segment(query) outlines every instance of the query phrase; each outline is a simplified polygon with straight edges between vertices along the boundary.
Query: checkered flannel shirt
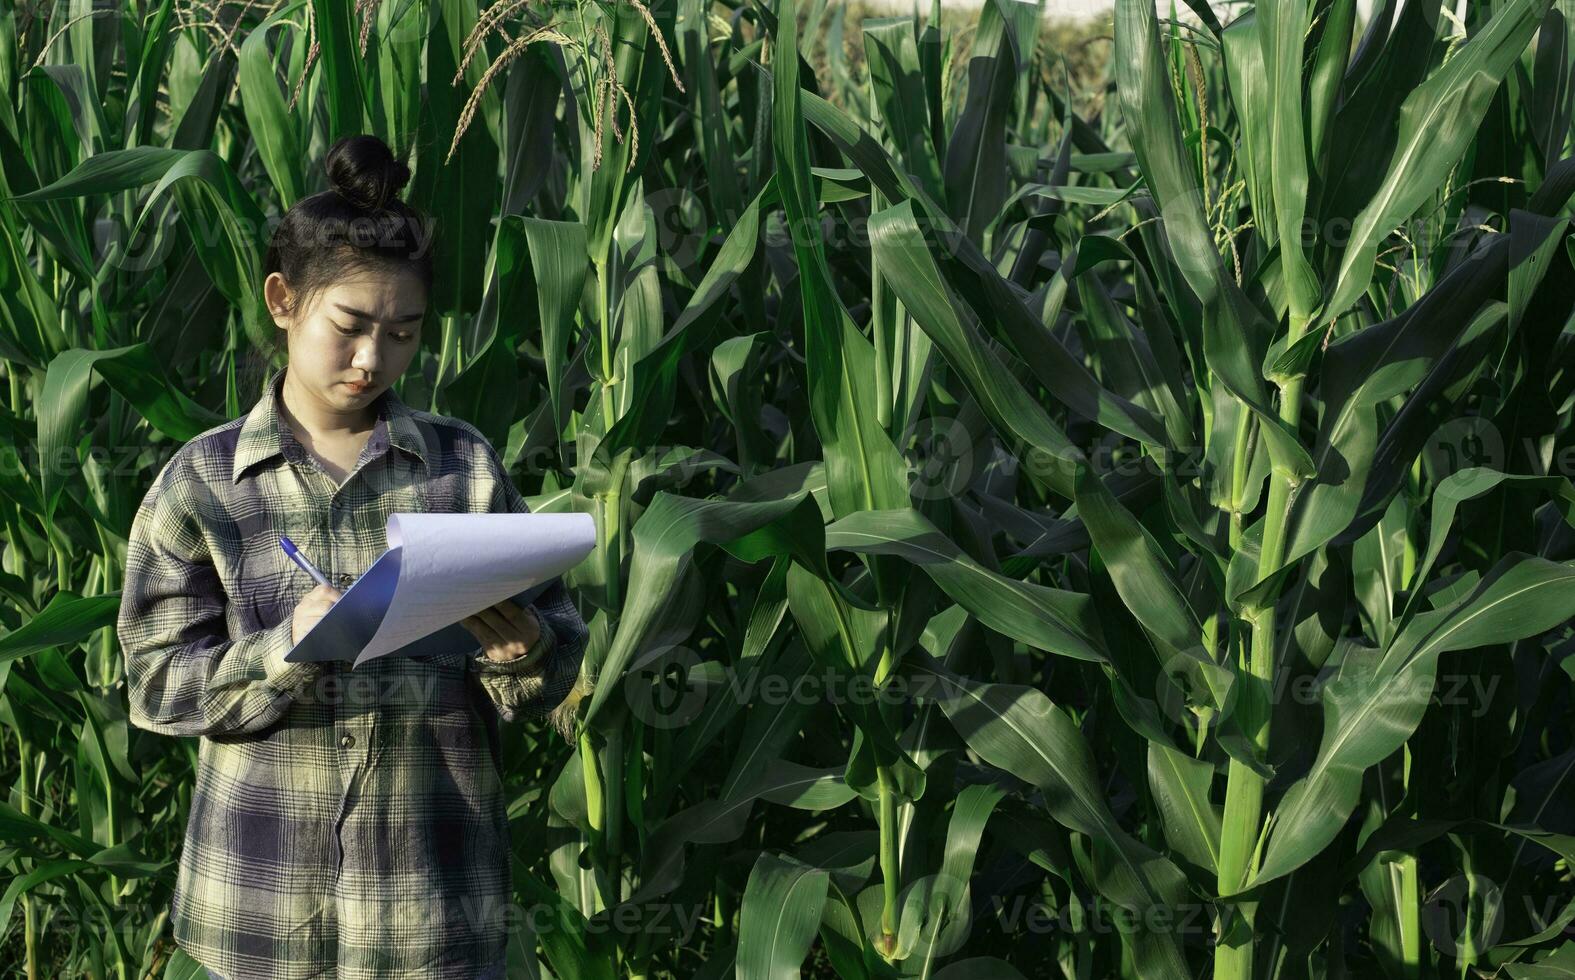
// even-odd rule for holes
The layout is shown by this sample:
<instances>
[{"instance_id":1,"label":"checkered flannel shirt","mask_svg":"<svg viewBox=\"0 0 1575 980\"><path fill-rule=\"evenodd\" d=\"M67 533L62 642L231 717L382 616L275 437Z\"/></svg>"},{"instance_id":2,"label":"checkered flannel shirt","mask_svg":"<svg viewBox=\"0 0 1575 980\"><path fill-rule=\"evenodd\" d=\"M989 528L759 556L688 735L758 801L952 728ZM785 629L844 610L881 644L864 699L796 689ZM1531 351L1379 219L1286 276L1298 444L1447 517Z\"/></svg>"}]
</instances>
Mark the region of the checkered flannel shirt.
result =
<instances>
[{"instance_id":1,"label":"checkered flannel shirt","mask_svg":"<svg viewBox=\"0 0 1575 980\"><path fill-rule=\"evenodd\" d=\"M427 657L383 656L350 671L348 661L287 663L293 607L316 584L281 551L278 536L287 534L340 589L345 588L386 550L386 520L392 512L528 512L526 505L485 437L463 420L410 409L390 390L379 396L377 421L354 469L339 487L295 438L278 407L285 368L277 370L250 414L207 431L180 448L159 473L133 521L117 628L126 661L131 724L153 732L199 737L197 775L170 913L174 938L193 958L232 980L411 978L471 980L502 968L512 895L505 794L499 771L499 721L569 709L588 630L560 579L534 601L542 638L524 656L503 665L473 649Z\"/></svg>"}]
</instances>

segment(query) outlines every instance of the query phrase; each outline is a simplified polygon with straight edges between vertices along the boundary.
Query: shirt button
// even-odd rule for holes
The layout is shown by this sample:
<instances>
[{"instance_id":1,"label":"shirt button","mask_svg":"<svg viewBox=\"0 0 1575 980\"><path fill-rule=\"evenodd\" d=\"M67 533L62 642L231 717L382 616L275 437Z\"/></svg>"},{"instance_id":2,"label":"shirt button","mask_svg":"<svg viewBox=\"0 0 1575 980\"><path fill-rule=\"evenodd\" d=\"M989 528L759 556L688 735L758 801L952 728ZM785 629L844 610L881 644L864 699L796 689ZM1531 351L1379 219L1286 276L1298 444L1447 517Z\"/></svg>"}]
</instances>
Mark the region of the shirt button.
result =
<instances>
[{"instance_id":1,"label":"shirt button","mask_svg":"<svg viewBox=\"0 0 1575 980\"><path fill-rule=\"evenodd\" d=\"M338 582L341 587L349 586L353 579L350 573L340 573L338 577Z\"/></svg>"},{"instance_id":2,"label":"shirt button","mask_svg":"<svg viewBox=\"0 0 1575 980\"><path fill-rule=\"evenodd\" d=\"M341 747L347 749L352 748L355 742L355 737L350 734L346 734L341 738L340 743Z\"/></svg>"}]
</instances>

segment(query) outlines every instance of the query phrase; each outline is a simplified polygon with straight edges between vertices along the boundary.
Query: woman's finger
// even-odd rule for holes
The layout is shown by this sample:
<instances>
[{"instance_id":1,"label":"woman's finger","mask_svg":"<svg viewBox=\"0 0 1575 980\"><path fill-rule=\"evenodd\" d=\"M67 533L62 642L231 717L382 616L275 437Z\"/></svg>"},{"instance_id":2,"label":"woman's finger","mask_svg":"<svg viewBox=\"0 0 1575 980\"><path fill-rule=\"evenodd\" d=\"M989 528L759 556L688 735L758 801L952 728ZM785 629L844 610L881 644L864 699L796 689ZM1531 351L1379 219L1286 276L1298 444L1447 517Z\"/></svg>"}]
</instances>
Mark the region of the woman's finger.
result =
<instances>
[{"instance_id":1,"label":"woman's finger","mask_svg":"<svg viewBox=\"0 0 1575 980\"><path fill-rule=\"evenodd\" d=\"M501 646L505 641L490 625L478 616L470 616L461 621L463 626L476 637L483 647L490 648Z\"/></svg>"},{"instance_id":2,"label":"woman's finger","mask_svg":"<svg viewBox=\"0 0 1575 980\"><path fill-rule=\"evenodd\" d=\"M529 632L534 621L534 615L529 608L520 606L509 600L504 600L491 608L501 613L510 622L516 626L523 634Z\"/></svg>"},{"instance_id":3,"label":"woman's finger","mask_svg":"<svg viewBox=\"0 0 1575 980\"><path fill-rule=\"evenodd\" d=\"M536 634L532 633L529 626L509 618L493 607L481 611L478 615L484 618L485 622L499 635L510 640L526 645L533 643Z\"/></svg>"}]
</instances>

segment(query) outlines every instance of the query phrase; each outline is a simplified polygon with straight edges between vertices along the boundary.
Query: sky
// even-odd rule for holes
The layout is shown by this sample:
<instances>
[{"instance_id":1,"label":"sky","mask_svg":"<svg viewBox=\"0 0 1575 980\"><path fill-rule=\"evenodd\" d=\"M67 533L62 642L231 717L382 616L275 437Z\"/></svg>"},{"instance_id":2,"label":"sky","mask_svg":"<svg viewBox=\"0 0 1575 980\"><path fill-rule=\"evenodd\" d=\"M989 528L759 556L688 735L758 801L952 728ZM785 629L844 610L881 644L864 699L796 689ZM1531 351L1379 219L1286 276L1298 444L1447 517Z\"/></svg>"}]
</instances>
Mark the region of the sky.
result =
<instances>
[{"instance_id":1,"label":"sky","mask_svg":"<svg viewBox=\"0 0 1575 980\"><path fill-rule=\"evenodd\" d=\"M1045 8L1047 16L1071 19L1079 19L1106 13L1112 8L1112 0L1046 0ZM913 0L869 0L871 6L885 6L899 12L906 12L912 9ZM944 8L978 8L984 0L941 0ZM929 10L931 0L918 0L921 12ZM1159 5L1162 9L1169 10L1169 0L1160 0ZM1185 0L1177 0L1177 10L1185 10ZM1216 9L1222 9L1222 5L1215 3Z\"/></svg>"},{"instance_id":2,"label":"sky","mask_svg":"<svg viewBox=\"0 0 1575 980\"><path fill-rule=\"evenodd\" d=\"M1046 0L1046 15L1071 19L1084 18L1106 14L1112 7L1112 0ZM872 5L882 4L895 10L905 12L912 9L913 0L870 0ZM943 0L943 7L979 7L983 0ZM1225 22L1231 19L1225 14L1232 5L1211 0L1211 4ZM1358 0L1358 17L1364 21L1372 5L1371 0ZM1157 0L1157 8L1168 13L1170 6L1169 0ZM1177 11L1189 13L1184 0L1176 0ZM930 6L929 0L919 0L920 11L927 11Z\"/></svg>"}]
</instances>

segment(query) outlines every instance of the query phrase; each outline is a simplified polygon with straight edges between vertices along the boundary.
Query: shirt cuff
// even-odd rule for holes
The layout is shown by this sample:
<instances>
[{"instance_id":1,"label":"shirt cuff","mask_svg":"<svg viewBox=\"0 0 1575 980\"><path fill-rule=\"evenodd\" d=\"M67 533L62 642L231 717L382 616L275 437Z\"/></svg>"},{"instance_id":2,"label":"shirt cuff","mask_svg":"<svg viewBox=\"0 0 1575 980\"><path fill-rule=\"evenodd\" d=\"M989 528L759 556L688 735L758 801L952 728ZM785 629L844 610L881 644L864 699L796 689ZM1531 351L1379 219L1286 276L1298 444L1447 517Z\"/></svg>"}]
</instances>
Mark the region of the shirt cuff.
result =
<instances>
[{"instance_id":1,"label":"shirt cuff","mask_svg":"<svg viewBox=\"0 0 1575 980\"><path fill-rule=\"evenodd\" d=\"M474 656L473 660L479 669L486 673L508 675L531 674L539 672L556 645L555 633L543 617L531 606L531 612L539 627L539 637L524 654L512 660L501 662L491 659L483 652Z\"/></svg>"},{"instance_id":2,"label":"shirt cuff","mask_svg":"<svg viewBox=\"0 0 1575 980\"><path fill-rule=\"evenodd\" d=\"M322 664L310 661L294 662L287 661L283 658L294 646L292 638L293 626L291 618L287 617L280 623L264 631L263 652L266 684L277 690L296 694L322 672Z\"/></svg>"}]
</instances>

